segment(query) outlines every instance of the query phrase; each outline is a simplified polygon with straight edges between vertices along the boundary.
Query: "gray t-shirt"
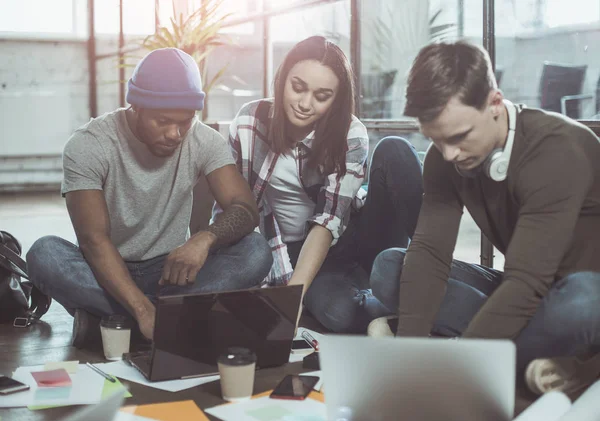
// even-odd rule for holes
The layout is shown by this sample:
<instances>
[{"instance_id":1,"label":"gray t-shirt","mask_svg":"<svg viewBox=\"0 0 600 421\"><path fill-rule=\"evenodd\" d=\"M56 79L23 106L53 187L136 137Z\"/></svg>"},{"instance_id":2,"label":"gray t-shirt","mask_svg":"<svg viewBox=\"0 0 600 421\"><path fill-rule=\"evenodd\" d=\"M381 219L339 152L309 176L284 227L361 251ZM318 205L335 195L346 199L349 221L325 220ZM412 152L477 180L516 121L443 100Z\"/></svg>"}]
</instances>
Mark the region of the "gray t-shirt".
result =
<instances>
[{"instance_id":1,"label":"gray t-shirt","mask_svg":"<svg viewBox=\"0 0 600 421\"><path fill-rule=\"evenodd\" d=\"M147 260L157 256L167 254L187 240L192 207L192 190L200 177L228 164L234 164L228 145L220 134L197 120L193 124L181 145L172 156L164 158L155 156L134 136L127 122L125 109L119 109L92 120L74 132L64 148L62 194L79 190L102 190L106 199L111 227L110 238L125 261Z\"/></svg>"}]
</instances>

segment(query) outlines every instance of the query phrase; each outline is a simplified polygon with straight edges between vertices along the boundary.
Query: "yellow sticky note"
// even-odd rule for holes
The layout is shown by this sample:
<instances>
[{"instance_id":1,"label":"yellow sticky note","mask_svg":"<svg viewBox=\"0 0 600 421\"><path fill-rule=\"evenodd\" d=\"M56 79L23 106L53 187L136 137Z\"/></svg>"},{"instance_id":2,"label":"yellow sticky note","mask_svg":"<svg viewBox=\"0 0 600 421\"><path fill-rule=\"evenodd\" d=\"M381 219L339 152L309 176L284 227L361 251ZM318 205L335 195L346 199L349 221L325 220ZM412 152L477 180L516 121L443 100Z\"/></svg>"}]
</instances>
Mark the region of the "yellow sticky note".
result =
<instances>
[{"instance_id":1,"label":"yellow sticky note","mask_svg":"<svg viewBox=\"0 0 600 421\"><path fill-rule=\"evenodd\" d=\"M183 420L210 421L192 400L187 401L183 401L155 404L140 405L123 407L120 411L159 421Z\"/></svg>"},{"instance_id":2,"label":"yellow sticky note","mask_svg":"<svg viewBox=\"0 0 600 421\"><path fill-rule=\"evenodd\" d=\"M44 365L44 371L46 371L64 368L69 374L73 374L77 373L79 361L61 361L57 362L49 362Z\"/></svg>"},{"instance_id":3,"label":"yellow sticky note","mask_svg":"<svg viewBox=\"0 0 600 421\"><path fill-rule=\"evenodd\" d=\"M106 398L118 390L118 389L125 388L122 384L117 378L113 377L116 381L117 382L113 383L106 379L103 388L101 398L104 399ZM132 397L132 394L127 390L124 395L125 399L126 398Z\"/></svg>"},{"instance_id":4,"label":"yellow sticky note","mask_svg":"<svg viewBox=\"0 0 600 421\"><path fill-rule=\"evenodd\" d=\"M109 380L105 380L101 396L101 399L104 399L110 395L116 390L124 387L120 381L115 377L116 382L114 383L110 382ZM29 405L28 408L30 410L39 410L53 408L63 406L70 406L68 405L40 405L36 406L34 405ZM132 394L127 390L124 396L126 398L132 397Z\"/></svg>"}]
</instances>

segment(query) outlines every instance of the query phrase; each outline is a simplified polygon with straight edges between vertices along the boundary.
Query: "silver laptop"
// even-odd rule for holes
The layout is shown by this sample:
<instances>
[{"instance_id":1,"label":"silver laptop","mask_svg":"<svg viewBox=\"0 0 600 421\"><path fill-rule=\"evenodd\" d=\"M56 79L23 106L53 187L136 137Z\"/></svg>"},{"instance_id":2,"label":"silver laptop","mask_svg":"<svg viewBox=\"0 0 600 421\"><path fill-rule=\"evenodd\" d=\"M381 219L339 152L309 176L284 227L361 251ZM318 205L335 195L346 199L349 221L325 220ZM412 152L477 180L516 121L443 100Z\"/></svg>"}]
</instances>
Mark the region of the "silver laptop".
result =
<instances>
[{"instance_id":1,"label":"silver laptop","mask_svg":"<svg viewBox=\"0 0 600 421\"><path fill-rule=\"evenodd\" d=\"M512 421L514 409L516 352L513 342L505 340L483 340L463 339L459 340L416 338L377 338L336 335L325 335L320 342L320 362L326 400L328 419L350 421L418 420L435 421Z\"/></svg>"}]
</instances>

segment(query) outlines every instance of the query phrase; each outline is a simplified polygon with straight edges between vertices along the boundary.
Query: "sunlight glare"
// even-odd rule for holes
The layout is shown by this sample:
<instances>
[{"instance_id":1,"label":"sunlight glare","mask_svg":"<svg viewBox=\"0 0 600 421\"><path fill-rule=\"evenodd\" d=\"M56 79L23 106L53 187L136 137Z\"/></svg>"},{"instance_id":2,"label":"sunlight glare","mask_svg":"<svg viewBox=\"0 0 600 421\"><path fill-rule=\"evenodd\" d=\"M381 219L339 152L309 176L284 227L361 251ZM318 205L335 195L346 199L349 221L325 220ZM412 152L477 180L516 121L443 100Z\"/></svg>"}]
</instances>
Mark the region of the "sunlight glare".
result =
<instances>
[{"instance_id":1,"label":"sunlight glare","mask_svg":"<svg viewBox=\"0 0 600 421\"><path fill-rule=\"evenodd\" d=\"M545 21L548 27L555 27L567 25L591 23L596 22L600 19L600 2L597 0L572 0L568 1L560 0L547 0L545 12Z\"/></svg>"}]
</instances>

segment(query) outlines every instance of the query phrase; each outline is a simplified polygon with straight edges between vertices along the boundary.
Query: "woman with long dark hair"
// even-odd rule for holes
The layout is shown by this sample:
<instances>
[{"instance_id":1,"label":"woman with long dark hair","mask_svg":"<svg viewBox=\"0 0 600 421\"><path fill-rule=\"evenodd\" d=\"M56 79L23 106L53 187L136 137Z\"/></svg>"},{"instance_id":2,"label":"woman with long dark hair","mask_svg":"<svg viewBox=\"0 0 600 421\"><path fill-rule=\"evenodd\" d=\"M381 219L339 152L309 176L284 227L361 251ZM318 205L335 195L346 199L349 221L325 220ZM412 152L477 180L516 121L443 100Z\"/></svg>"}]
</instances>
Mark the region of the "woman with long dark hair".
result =
<instances>
[{"instance_id":1,"label":"woman with long dark hair","mask_svg":"<svg viewBox=\"0 0 600 421\"><path fill-rule=\"evenodd\" d=\"M230 126L230 146L238 167L252 189L261 213L260 230L272 248L274 262L270 273L264 282L269 285L303 284L305 308L325 327L336 332L365 332L370 319L393 313L397 309L387 309L373 297L369 288L369 275L374 258L381 251L390 247L406 247L414 231L422 197L421 166L414 148L402 138L389 137L380 141L373 154L370 166L368 194L361 188L365 182L369 142L366 128L354 115L354 82L350 64L340 48L322 37L315 36L304 40L294 46L284 59L275 77L274 98L255 101L244 105Z\"/></svg>"}]
</instances>

